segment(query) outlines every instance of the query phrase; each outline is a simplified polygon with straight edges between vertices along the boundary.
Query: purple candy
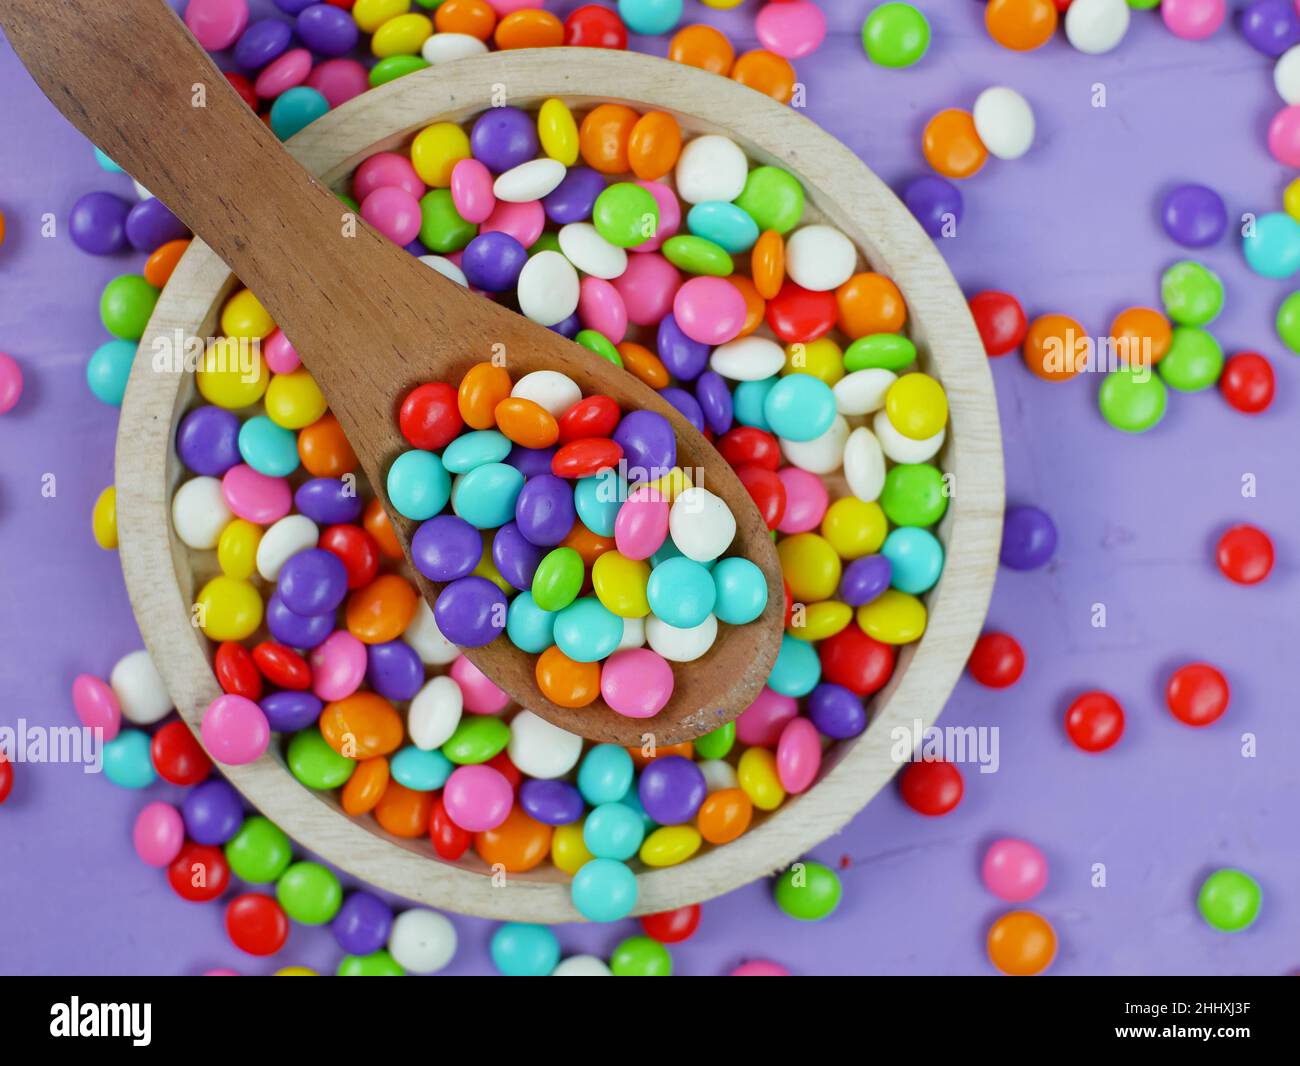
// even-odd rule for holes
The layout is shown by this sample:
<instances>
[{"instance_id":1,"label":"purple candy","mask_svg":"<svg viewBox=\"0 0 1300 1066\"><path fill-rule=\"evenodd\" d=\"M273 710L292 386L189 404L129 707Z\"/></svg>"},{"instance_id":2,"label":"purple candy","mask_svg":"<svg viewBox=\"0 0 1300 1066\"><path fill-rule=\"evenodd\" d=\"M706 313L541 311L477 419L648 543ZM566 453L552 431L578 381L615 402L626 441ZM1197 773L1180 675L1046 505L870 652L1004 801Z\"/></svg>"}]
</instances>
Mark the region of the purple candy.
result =
<instances>
[{"instance_id":1,"label":"purple candy","mask_svg":"<svg viewBox=\"0 0 1300 1066\"><path fill-rule=\"evenodd\" d=\"M292 30L288 24L276 19L264 19L249 24L235 44L233 53L234 61L239 67L249 70L259 70L286 51L292 42Z\"/></svg>"},{"instance_id":2,"label":"purple candy","mask_svg":"<svg viewBox=\"0 0 1300 1066\"><path fill-rule=\"evenodd\" d=\"M1184 184L1174 189L1165 199L1162 211L1162 220L1165 230L1173 240L1187 247L1199 248L1214 244L1222 238L1228 226L1227 210L1223 200L1214 190L1199 184Z\"/></svg>"},{"instance_id":3,"label":"purple candy","mask_svg":"<svg viewBox=\"0 0 1300 1066\"><path fill-rule=\"evenodd\" d=\"M470 135L470 145L473 156L494 172L500 173L533 159L538 153L539 143L535 120L522 110L512 107L491 108L475 122Z\"/></svg>"},{"instance_id":4,"label":"purple candy","mask_svg":"<svg viewBox=\"0 0 1300 1066\"><path fill-rule=\"evenodd\" d=\"M581 320L576 311L571 316L547 328L569 339L574 339L581 328Z\"/></svg>"},{"instance_id":5,"label":"purple candy","mask_svg":"<svg viewBox=\"0 0 1300 1066\"><path fill-rule=\"evenodd\" d=\"M438 629L449 641L462 647L475 648L485 646L495 639L506 628L507 602L504 594L497 585L483 577L470 576L449 583L439 595L434 607L434 616Z\"/></svg>"},{"instance_id":6,"label":"purple candy","mask_svg":"<svg viewBox=\"0 0 1300 1066\"><path fill-rule=\"evenodd\" d=\"M523 474L526 479L552 472L552 461L556 448L533 449L515 445L507 457L506 462Z\"/></svg>"},{"instance_id":7,"label":"purple candy","mask_svg":"<svg viewBox=\"0 0 1300 1066\"><path fill-rule=\"evenodd\" d=\"M668 473L677 464L676 438L670 422L662 415L649 411L631 411L623 417L612 434L612 439L622 447L630 481L654 480Z\"/></svg>"},{"instance_id":8,"label":"purple candy","mask_svg":"<svg viewBox=\"0 0 1300 1066\"><path fill-rule=\"evenodd\" d=\"M703 432L705 428L705 417L701 406L694 396L681 387L671 386L658 391L659 395L679 412L696 430Z\"/></svg>"},{"instance_id":9,"label":"purple candy","mask_svg":"<svg viewBox=\"0 0 1300 1066\"><path fill-rule=\"evenodd\" d=\"M1242 33L1251 46L1266 56L1277 57L1300 41L1300 17L1290 0L1253 0L1242 11L1240 22Z\"/></svg>"},{"instance_id":10,"label":"purple candy","mask_svg":"<svg viewBox=\"0 0 1300 1066\"><path fill-rule=\"evenodd\" d=\"M369 645L367 649L368 664L366 678L371 687L386 699L399 701L412 699L424 684L424 666L418 654L412 646L401 640Z\"/></svg>"},{"instance_id":11,"label":"purple candy","mask_svg":"<svg viewBox=\"0 0 1300 1066\"><path fill-rule=\"evenodd\" d=\"M579 166L570 168L561 183L541 201L549 220L559 226L588 220L592 214L596 200L606 187L606 182L603 176L591 168Z\"/></svg>"},{"instance_id":12,"label":"purple candy","mask_svg":"<svg viewBox=\"0 0 1300 1066\"><path fill-rule=\"evenodd\" d=\"M723 434L731 428L734 419L732 394L724 379L714 371L709 370L701 374L695 385L695 397L701 409L708 428L716 434Z\"/></svg>"},{"instance_id":13,"label":"purple candy","mask_svg":"<svg viewBox=\"0 0 1300 1066\"><path fill-rule=\"evenodd\" d=\"M543 550L526 539L520 531L517 524L513 521L504 525L497 530L492 543L492 559L502 577L510 584L521 591L530 588L536 570L545 554Z\"/></svg>"},{"instance_id":14,"label":"purple candy","mask_svg":"<svg viewBox=\"0 0 1300 1066\"><path fill-rule=\"evenodd\" d=\"M315 725L323 710L323 702L310 692L285 690L272 693L262 698L259 704L266 716L271 729L283 733L294 732Z\"/></svg>"},{"instance_id":15,"label":"purple candy","mask_svg":"<svg viewBox=\"0 0 1300 1066\"><path fill-rule=\"evenodd\" d=\"M688 337L682 332L673 315L669 312L661 321L658 327L656 347L659 358L674 377L683 382L694 380L706 369L711 351L709 346Z\"/></svg>"},{"instance_id":16,"label":"purple candy","mask_svg":"<svg viewBox=\"0 0 1300 1066\"><path fill-rule=\"evenodd\" d=\"M329 926L340 948L347 953L359 956L372 954L385 946L389 936L393 919L391 910L387 904L377 896L367 891L362 890L353 892L346 897Z\"/></svg>"},{"instance_id":17,"label":"purple candy","mask_svg":"<svg viewBox=\"0 0 1300 1066\"><path fill-rule=\"evenodd\" d=\"M433 581L446 582L467 576L475 569L481 557L483 545L481 533L465 520L453 515L440 515L421 523L412 538L411 549L415 567L426 577Z\"/></svg>"},{"instance_id":18,"label":"purple candy","mask_svg":"<svg viewBox=\"0 0 1300 1066\"><path fill-rule=\"evenodd\" d=\"M962 194L957 186L943 178L931 175L915 179L906 186L902 198L905 204L931 237L943 236L945 226L950 222L955 225L961 218L963 210Z\"/></svg>"},{"instance_id":19,"label":"purple candy","mask_svg":"<svg viewBox=\"0 0 1300 1066\"><path fill-rule=\"evenodd\" d=\"M870 603L889 588L892 578L892 565L889 559L882 555L872 555L857 559L847 565L843 571L839 589L841 600L850 606L855 607Z\"/></svg>"},{"instance_id":20,"label":"purple candy","mask_svg":"<svg viewBox=\"0 0 1300 1066\"><path fill-rule=\"evenodd\" d=\"M1002 563L1009 568L1022 571L1036 569L1046 564L1054 553L1057 542L1057 532L1051 517L1041 509L1031 506L1011 507L1006 511L1000 557Z\"/></svg>"},{"instance_id":21,"label":"purple candy","mask_svg":"<svg viewBox=\"0 0 1300 1066\"><path fill-rule=\"evenodd\" d=\"M417 238L405 246L405 250L413 256L420 257L431 253L429 249Z\"/></svg>"},{"instance_id":22,"label":"purple candy","mask_svg":"<svg viewBox=\"0 0 1300 1066\"><path fill-rule=\"evenodd\" d=\"M579 790L571 783L560 780L534 779L529 778L521 784L518 795L520 805L529 816L546 825L557 826L571 824L581 818L585 809L585 803Z\"/></svg>"},{"instance_id":23,"label":"purple candy","mask_svg":"<svg viewBox=\"0 0 1300 1066\"><path fill-rule=\"evenodd\" d=\"M296 19L297 33L308 48L319 55L335 57L344 55L356 45L359 35L359 27L349 12L329 3L314 3L301 10Z\"/></svg>"},{"instance_id":24,"label":"purple candy","mask_svg":"<svg viewBox=\"0 0 1300 1066\"><path fill-rule=\"evenodd\" d=\"M808 714L815 727L825 736L831 739L848 739L863 733L867 724L867 716L863 700L844 686L829 682L822 682L815 687L808 698Z\"/></svg>"},{"instance_id":25,"label":"purple candy","mask_svg":"<svg viewBox=\"0 0 1300 1066\"><path fill-rule=\"evenodd\" d=\"M187 792L182 803L182 813L188 837L200 844L218 847L233 838L239 830L244 820L242 802L236 790L223 779L214 777L195 786Z\"/></svg>"},{"instance_id":26,"label":"purple candy","mask_svg":"<svg viewBox=\"0 0 1300 1066\"><path fill-rule=\"evenodd\" d=\"M238 447L238 437L241 426L240 419L229 410L208 405L193 409L182 418L177 431L177 453L186 467L200 475L219 476L242 461Z\"/></svg>"},{"instance_id":27,"label":"purple candy","mask_svg":"<svg viewBox=\"0 0 1300 1066\"><path fill-rule=\"evenodd\" d=\"M190 230L155 196L136 203L129 211L125 220L125 231L128 242L137 250L146 253L151 253L165 243L187 237Z\"/></svg>"},{"instance_id":28,"label":"purple candy","mask_svg":"<svg viewBox=\"0 0 1300 1066\"><path fill-rule=\"evenodd\" d=\"M360 518L363 510L363 503L355 491L355 487L336 478L316 478L304 482L295 493L294 501L296 509L321 525L330 525L354 522Z\"/></svg>"},{"instance_id":29,"label":"purple candy","mask_svg":"<svg viewBox=\"0 0 1300 1066\"><path fill-rule=\"evenodd\" d=\"M310 616L299 615L290 610L276 591L267 602L265 620L267 628L275 640L292 648L305 649L314 648L323 642L335 628L335 616L333 612Z\"/></svg>"},{"instance_id":30,"label":"purple candy","mask_svg":"<svg viewBox=\"0 0 1300 1066\"><path fill-rule=\"evenodd\" d=\"M680 755L670 755L657 757L642 770L638 786L638 796L647 815L661 825L675 825L687 823L693 818L707 795L708 788L703 774L694 762Z\"/></svg>"},{"instance_id":31,"label":"purple candy","mask_svg":"<svg viewBox=\"0 0 1300 1066\"><path fill-rule=\"evenodd\" d=\"M287 560L280 569L277 581L277 591L285 606L296 614L310 616L325 614L336 610L347 594L347 571L341 559L333 553L319 548L309 548L298 552Z\"/></svg>"},{"instance_id":32,"label":"purple candy","mask_svg":"<svg viewBox=\"0 0 1300 1066\"><path fill-rule=\"evenodd\" d=\"M517 239L503 232L493 231L475 237L464 250L460 265L468 281L473 287L490 292L501 292L514 287L528 258L527 251Z\"/></svg>"},{"instance_id":33,"label":"purple candy","mask_svg":"<svg viewBox=\"0 0 1300 1066\"><path fill-rule=\"evenodd\" d=\"M552 547L560 544L572 529L576 516L572 485L553 474L540 474L527 480L516 501L515 520L519 533L532 544L541 547Z\"/></svg>"},{"instance_id":34,"label":"purple candy","mask_svg":"<svg viewBox=\"0 0 1300 1066\"><path fill-rule=\"evenodd\" d=\"M275 6L288 15L297 15L306 8L315 4L319 0L274 0Z\"/></svg>"},{"instance_id":35,"label":"purple candy","mask_svg":"<svg viewBox=\"0 0 1300 1066\"><path fill-rule=\"evenodd\" d=\"M131 207L127 201L109 192L95 191L84 195L77 200L71 211L68 222L72 240L82 250L93 255L108 255L122 250L127 244L125 222Z\"/></svg>"}]
</instances>

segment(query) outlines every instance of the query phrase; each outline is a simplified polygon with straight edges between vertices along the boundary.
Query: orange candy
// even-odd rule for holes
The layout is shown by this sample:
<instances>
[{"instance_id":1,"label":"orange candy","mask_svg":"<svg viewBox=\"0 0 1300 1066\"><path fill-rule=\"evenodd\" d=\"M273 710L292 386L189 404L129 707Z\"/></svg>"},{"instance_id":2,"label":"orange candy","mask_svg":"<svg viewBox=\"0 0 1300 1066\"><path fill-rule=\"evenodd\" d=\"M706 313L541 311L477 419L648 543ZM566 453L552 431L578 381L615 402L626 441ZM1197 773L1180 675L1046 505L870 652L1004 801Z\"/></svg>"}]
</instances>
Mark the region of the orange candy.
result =
<instances>
[{"instance_id":1,"label":"orange candy","mask_svg":"<svg viewBox=\"0 0 1300 1066\"><path fill-rule=\"evenodd\" d=\"M751 272L753 281L758 294L766 300L774 299L779 292L785 279L785 251L784 240L781 234L774 230L766 230L760 235L751 252Z\"/></svg>"},{"instance_id":2,"label":"orange candy","mask_svg":"<svg viewBox=\"0 0 1300 1066\"><path fill-rule=\"evenodd\" d=\"M623 361L624 368L644 383L655 389L659 389L669 386L670 376L666 367L653 352L640 344L625 341L617 345L617 349Z\"/></svg>"},{"instance_id":3,"label":"orange candy","mask_svg":"<svg viewBox=\"0 0 1300 1066\"><path fill-rule=\"evenodd\" d=\"M764 320L766 303L751 280L743 275L733 274L726 279L735 287L745 301L746 307L745 321L738 336L746 336L752 334Z\"/></svg>"},{"instance_id":4,"label":"orange candy","mask_svg":"<svg viewBox=\"0 0 1300 1066\"><path fill-rule=\"evenodd\" d=\"M565 33L563 24L558 17L544 10L524 9L507 14L496 26L494 37L497 47L502 50L543 47L563 46Z\"/></svg>"},{"instance_id":5,"label":"orange candy","mask_svg":"<svg viewBox=\"0 0 1300 1066\"><path fill-rule=\"evenodd\" d=\"M190 243L190 239L178 239L165 243L157 248L147 259L142 272L145 280L157 288L164 287Z\"/></svg>"},{"instance_id":6,"label":"orange candy","mask_svg":"<svg viewBox=\"0 0 1300 1066\"><path fill-rule=\"evenodd\" d=\"M892 280L878 273L866 272L853 275L836 290L839 326L852 339L879 333L896 333L904 326L907 316L906 305L901 293Z\"/></svg>"},{"instance_id":7,"label":"orange candy","mask_svg":"<svg viewBox=\"0 0 1300 1066\"><path fill-rule=\"evenodd\" d=\"M411 790L391 780L382 797L374 810L374 815L380 826L396 837L411 839L423 836L427 833L437 793Z\"/></svg>"},{"instance_id":8,"label":"orange candy","mask_svg":"<svg viewBox=\"0 0 1300 1066\"><path fill-rule=\"evenodd\" d=\"M414 616L419 598L414 588L406 579L396 574L384 574L368 585L356 590L348 597L345 614L347 630L364 643L369 644L385 643L397 639L409 625Z\"/></svg>"},{"instance_id":9,"label":"orange candy","mask_svg":"<svg viewBox=\"0 0 1300 1066\"><path fill-rule=\"evenodd\" d=\"M949 178L967 178L978 172L987 160L988 152L978 135L971 112L951 107L936 114L925 127L922 147L926 159L937 172Z\"/></svg>"},{"instance_id":10,"label":"orange candy","mask_svg":"<svg viewBox=\"0 0 1300 1066\"><path fill-rule=\"evenodd\" d=\"M401 717L388 701L374 692L362 691L337 701L326 704L320 718L320 732L330 747L345 757L363 760L390 754L403 743L404 727Z\"/></svg>"},{"instance_id":11,"label":"orange candy","mask_svg":"<svg viewBox=\"0 0 1300 1066\"><path fill-rule=\"evenodd\" d=\"M434 22L437 32L452 32L466 34L485 41L490 37L497 22L497 17L491 5L484 0L445 0L434 13Z\"/></svg>"},{"instance_id":12,"label":"orange candy","mask_svg":"<svg viewBox=\"0 0 1300 1066\"><path fill-rule=\"evenodd\" d=\"M639 770L643 769L656 759L667 756L674 755L690 759L694 758L694 748L691 740L672 745L656 745L653 755L647 756L640 747L630 747L626 749L631 756L635 767Z\"/></svg>"},{"instance_id":13,"label":"orange candy","mask_svg":"<svg viewBox=\"0 0 1300 1066\"><path fill-rule=\"evenodd\" d=\"M594 533L579 519L562 541L561 546L570 547L579 553L588 572L600 555L615 548L615 542L612 537L606 538Z\"/></svg>"},{"instance_id":14,"label":"orange candy","mask_svg":"<svg viewBox=\"0 0 1300 1066\"><path fill-rule=\"evenodd\" d=\"M515 805L502 824L495 829L481 832L474 836L474 847L481 859L490 866L500 865L508 872L515 873L528 871L539 865L549 854L553 832L551 827L530 817L520 806Z\"/></svg>"},{"instance_id":15,"label":"orange candy","mask_svg":"<svg viewBox=\"0 0 1300 1066\"><path fill-rule=\"evenodd\" d=\"M782 103L789 103L793 97L796 78L793 66L784 58L766 50L758 49L743 54L735 62L730 74L731 78Z\"/></svg>"},{"instance_id":16,"label":"orange candy","mask_svg":"<svg viewBox=\"0 0 1300 1066\"><path fill-rule=\"evenodd\" d=\"M552 645L539 656L535 668L536 679L543 695L559 706L570 708L588 707L600 694L600 667L598 663L579 663L570 659L556 646Z\"/></svg>"},{"instance_id":17,"label":"orange candy","mask_svg":"<svg viewBox=\"0 0 1300 1066\"><path fill-rule=\"evenodd\" d=\"M356 469L357 458L334 415L327 413L322 418L301 430L298 436L298 454L306 470L315 477L337 478Z\"/></svg>"},{"instance_id":18,"label":"orange candy","mask_svg":"<svg viewBox=\"0 0 1300 1066\"><path fill-rule=\"evenodd\" d=\"M736 839L746 831L752 818L753 806L748 796L740 788L730 788L716 791L708 795L697 812L697 827L704 840L713 844L724 844Z\"/></svg>"},{"instance_id":19,"label":"orange candy","mask_svg":"<svg viewBox=\"0 0 1300 1066\"><path fill-rule=\"evenodd\" d=\"M367 504L363 513L363 527L376 541L382 554L388 558L398 560L403 558L403 552L392 526L388 514L376 497Z\"/></svg>"},{"instance_id":20,"label":"orange candy","mask_svg":"<svg viewBox=\"0 0 1300 1066\"><path fill-rule=\"evenodd\" d=\"M668 59L724 76L730 74L735 58L734 49L727 37L713 27L701 24L685 26L675 34L669 44Z\"/></svg>"},{"instance_id":21,"label":"orange candy","mask_svg":"<svg viewBox=\"0 0 1300 1066\"><path fill-rule=\"evenodd\" d=\"M628 148L631 132L639 119L638 113L623 105L607 103L599 105L584 118L579 129L580 152L583 159L590 167L604 174L622 174L630 170Z\"/></svg>"},{"instance_id":22,"label":"orange candy","mask_svg":"<svg viewBox=\"0 0 1300 1066\"><path fill-rule=\"evenodd\" d=\"M1069 316L1057 314L1042 315L1030 323L1022 348L1025 363L1034 374L1048 381L1063 381L1074 377L1086 367L1089 350L1088 340L1081 325Z\"/></svg>"},{"instance_id":23,"label":"orange candy","mask_svg":"<svg viewBox=\"0 0 1300 1066\"><path fill-rule=\"evenodd\" d=\"M1138 355L1137 363L1147 359L1153 364L1159 361L1168 351L1172 337L1171 327L1167 317L1157 310L1144 307L1132 307L1118 313L1111 326L1111 336L1116 342L1116 353L1126 362L1131 362L1130 355Z\"/></svg>"},{"instance_id":24,"label":"orange candy","mask_svg":"<svg viewBox=\"0 0 1300 1066\"><path fill-rule=\"evenodd\" d=\"M627 153L631 170L639 178L646 181L654 181L668 174L676 164L682 148L682 135L676 120L669 114L662 112L648 112L636 121L629 134Z\"/></svg>"},{"instance_id":25,"label":"orange candy","mask_svg":"<svg viewBox=\"0 0 1300 1066\"><path fill-rule=\"evenodd\" d=\"M516 397L508 397L497 404L494 413L496 424L501 433L513 442L523 447L539 449L548 447L558 441L559 429L556 419L544 408L532 400Z\"/></svg>"},{"instance_id":26,"label":"orange candy","mask_svg":"<svg viewBox=\"0 0 1300 1066\"><path fill-rule=\"evenodd\" d=\"M990 960L1003 973L1014 976L1030 976L1040 973L1050 965L1056 953L1056 935L1051 925L1038 914L1028 911L1013 911L1004 915L993 924L987 937L987 948Z\"/></svg>"},{"instance_id":27,"label":"orange candy","mask_svg":"<svg viewBox=\"0 0 1300 1066\"><path fill-rule=\"evenodd\" d=\"M474 429L489 429L495 426L494 412L497 405L511 394L512 382L506 369L487 362L472 366L462 379L458 388L457 403L459 412L465 423Z\"/></svg>"},{"instance_id":28,"label":"orange candy","mask_svg":"<svg viewBox=\"0 0 1300 1066\"><path fill-rule=\"evenodd\" d=\"M1050 39L1055 30L1058 19L1057 5L1051 0L989 0L985 12L986 27L991 37L1005 48L1018 51L1028 51L1040 47Z\"/></svg>"},{"instance_id":29,"label":"orange candy","mask_svg":"<svg viewBox=\"0 0 1300 1066\"><path fill-rule=\"evenodd\" d=\"M374 809L382 798L389 783L390 777L387 758L377 756L360 762L342 790L341 803L345 812L354 816L366 813Z\"/></svg>"}]
</instances>

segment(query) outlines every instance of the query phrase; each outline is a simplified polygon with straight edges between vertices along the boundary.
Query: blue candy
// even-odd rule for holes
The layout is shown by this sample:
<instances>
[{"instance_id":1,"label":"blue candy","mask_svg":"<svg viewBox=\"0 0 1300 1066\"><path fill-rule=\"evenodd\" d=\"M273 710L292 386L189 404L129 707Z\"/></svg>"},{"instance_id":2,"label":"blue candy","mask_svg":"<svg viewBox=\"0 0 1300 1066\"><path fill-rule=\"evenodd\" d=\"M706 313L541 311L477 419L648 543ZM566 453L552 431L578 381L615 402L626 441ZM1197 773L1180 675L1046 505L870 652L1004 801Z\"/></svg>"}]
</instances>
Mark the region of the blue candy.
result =
<instances>
[{"instance_id":1,"label":"blue candy","mask_svg":"<svg viewBox=\"0 0 1300 1066\"><path fill-rule=\"evenodd\" d=\"M405 452L398 456L389 469L386 481L386 488L390 503L401 515L412 520L421 521L431 518L444 508L450 495L450 478L439 457L431 452L417 449Z\"/></svg>"}]
</instances>

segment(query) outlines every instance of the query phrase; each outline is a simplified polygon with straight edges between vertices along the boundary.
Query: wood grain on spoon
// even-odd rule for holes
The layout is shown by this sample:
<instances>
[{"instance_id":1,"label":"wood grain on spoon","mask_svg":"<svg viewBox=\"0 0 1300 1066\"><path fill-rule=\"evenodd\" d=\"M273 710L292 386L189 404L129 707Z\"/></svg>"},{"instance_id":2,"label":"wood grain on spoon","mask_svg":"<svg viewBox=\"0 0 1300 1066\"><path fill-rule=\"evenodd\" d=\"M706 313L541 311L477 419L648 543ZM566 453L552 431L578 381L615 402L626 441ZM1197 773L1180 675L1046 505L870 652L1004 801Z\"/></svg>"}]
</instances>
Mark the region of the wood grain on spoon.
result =
<instances>
[{"instance_id":1,"label":"wood grain on spoon","mask_svg":"<svg viewBox=\"0 0 1300 1066\"><path fill-rule=\"evenodd\" d=\"M658 410L677 431L679 466L702 470L705 486L728 503L739 526L730 552L754 559L768 577L768 607L757 621L745 627L721 626L716 645L696 663L675 666L676 688L668 706L653 719L625 719L598 701L585 709L562 708L541 695L534 674L535 657L520 652L504 638L465 654L519 703L567 730L598 740L639 746L647 732L661 745L693 738L735 717L758 696L778 652L784 603L779 564L767 529L742 484L713 448L680 414L636 378L572 342L440 276L364 224L350 225L339 200L291 158L233 90L162 0L0 0L0 20L15 50L46 95L83 133L159 197L252 289L294 344L342 425L372 486L380 487L390 461L408 446L398 431L395 411L405 393L424 380L456 381L502 346L512 378L546 368L570 375L585 392L608 394L625 409ZM388 510L408 556L413 524ZM432 604L439 587L417 576L423 594Z\"/></svg>"}]
</instances>

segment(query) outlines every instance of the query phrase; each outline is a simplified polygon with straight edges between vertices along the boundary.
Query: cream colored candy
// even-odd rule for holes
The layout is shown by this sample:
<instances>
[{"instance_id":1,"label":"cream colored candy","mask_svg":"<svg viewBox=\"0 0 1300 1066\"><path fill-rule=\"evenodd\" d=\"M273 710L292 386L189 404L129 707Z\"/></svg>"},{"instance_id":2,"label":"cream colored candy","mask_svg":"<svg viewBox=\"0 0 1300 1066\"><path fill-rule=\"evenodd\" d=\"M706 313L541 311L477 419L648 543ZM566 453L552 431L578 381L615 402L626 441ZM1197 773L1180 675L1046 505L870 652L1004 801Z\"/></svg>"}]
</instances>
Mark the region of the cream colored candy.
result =
<instances>
[{"instance_id":1,"label":"cream colored candy","mask_svg":"<svg viewBox=\"0 0 1300 1066\"><path fill-rule=\"evenodd\" d=\"M873 418L872 429L885 456L894 463L919 463L929 460L942 448L946 435L946 429L941 429L934 436L921 440L917 440L906 437L897 430L889 419L886 412L882 409Z\"/></svg>"},{"instance_id":2,"label":"cream colored candy","mask_svg":"<svg viewBox=\"0 0 1300 1066\"><path fill-rule=\"evenodd\" d=\"M851 432L845 446L843 460L845 478L852 493L864 502L873 502L879 498L884 486L886 472L884 454L879 443L873 433L865 427L858 427Z\"/></svg>"},{"instance_id":3,"label":"cream colored candy","mask_svg":"<svg viewBox=\"0 0 1300 1066\"><path fill-rule=\"evenodd\" d=\"M510 721L510 737L507 749L510 760L523 774L536 779L552 779L561 777L575 767L583 750L584 739L550 723L528 710L522 710Z\"/></svg>"},{"instance_id":4,"label":"cream colored candy","mask_svg":"<svg viewBox=\"0 0 1300 1066\"><path fill-rule=\"evenodd\" d=\"M169 693L148 652L142 649L127 654L115 664L110 674L109 683L126 719L138 725L150 725L162 720L171 710L173 705Z\"/></svg>"},{"instance_id":5,"label":"cream colored candy","mask_svg":"<svg viewBox=\"0 0 1300 1066\"><path fill-rule=\"evenodd\" d=\"M319 531L316 523L303 514L291 514L272 524L266 531L259 542L256 555L256 566L261 577L268 582L275 582L283 565L298 552L317 546Z\"/></svg>"},{"instance_id":6,"label":"cream colored candy","mask_svg":"<svg viewBox=\"0 0 1300 1066\"><path fill-rule=\"evenodd\" d=\"M432 750L440 747L452 736L460 722L463 711L463 693L456 681L446 674L429 679L411 700L408 713L408 730L412 743L422 750Z\"/></svg>"},{"instance_id":7,"label":"cream colored candy","mask_svg":"<svg viewBox=\"0 0 1300 1066\"><path fill-rule=\"evenodd\" d=\"M628 264L628 255L626 251L610 242L596 230L595 226L587 222L569 223L559 229L557 237L561 251L576 269L587 275L607 280L618 277L625 272Z\"/></svg>"},{"instance_id":8,"label":"cream colored candy","mask_svg":"<svg viewBox=\"0 0 1300 1066\"><path fill-rule=\"evenodd\" d=\"M201 476L185 482L177 489L172 501L172 519L176 534L185 545L195 550L208 550L216 548L221 532L234 517L224 498L221 481L215 477Z\"/></svg>"},{"instance_id":9,"label":"cream colored candy","mask_svg":"<svg viewBox=\"0 0 1300 1066\"><path fill-rule=\"evenodd\" d=\"M790 464L818 475L831 474L842 466L845 446L849 435L849 424L843 415L837 414L830 427L820 436L810 441L798 442L779 437L782 453Z\"/></svg>"},{"instance_id":10,"label":"cream colored candy","mask_svg":"<svg viewBox=\"0 0 1300 1066\"><path fill-rule=\"evenodd\" d=\"M851 241L838 229L822 224L801 227L786 239L785 263L788 276L804 289L821 292L836 289L852 276L856 268L857 252Z\"/></svg>"}]
</instances>

